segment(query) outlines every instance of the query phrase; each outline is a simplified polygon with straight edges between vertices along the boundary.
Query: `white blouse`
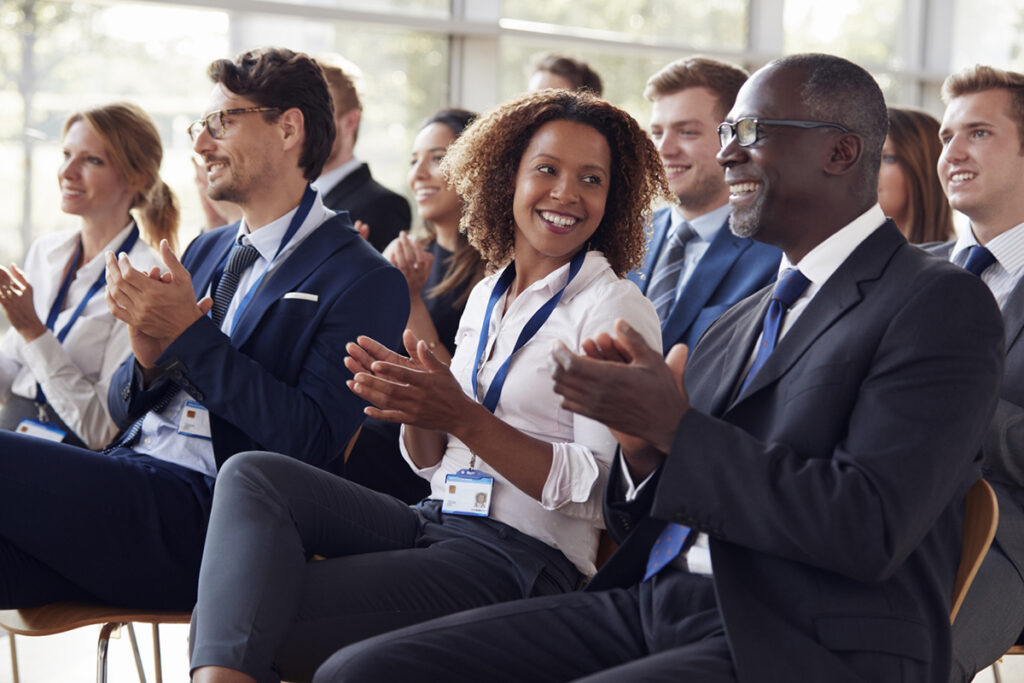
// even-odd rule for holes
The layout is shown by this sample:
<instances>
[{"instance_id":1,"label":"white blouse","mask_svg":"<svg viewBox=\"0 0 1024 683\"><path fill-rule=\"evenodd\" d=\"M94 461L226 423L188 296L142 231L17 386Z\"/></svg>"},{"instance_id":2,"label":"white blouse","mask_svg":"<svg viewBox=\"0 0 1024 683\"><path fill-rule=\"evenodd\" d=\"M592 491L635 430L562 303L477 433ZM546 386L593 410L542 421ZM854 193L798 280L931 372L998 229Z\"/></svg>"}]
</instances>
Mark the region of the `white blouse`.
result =
<instances>
[{"instance_id":1,"label":"white blouse","mask_svg":"<svg viewBox=\"0 0 1024 683\"><path fill-rule=\"evenodd\" d=\"M131 352L127 327L112 316L107 309L104 290L100 290L88 303L62 343L58 342L55 332L48 331L28 344L14 328L9 329L0 343L0 403L12 394L33 400L37 397L37 380L54 412L91 448L102 448L117 434L117 428L110 417L107 405L107 392L112 374ZM33 288L35 310L41 321L45 322L61 285L66 266L78 244L79 231L45 235L32 243L22 268ZM132 224L122 230L99 254L80 268L68 291L64 308L57 317L55 329L59 332L105 268L104 251L116 249L129 235ZM162 263L157 255L140 236L129 254L133 267L143 271Z\"/></svg>"},{"instance_id":2,"label":"white blouse","mask_svg":"<svg viewBox=\"0 0 1024 683\"><path fill-rule=\"evenodd\" d=\"M617 444L609 430L601 424L561 408L561 397L554 392L549 361L552 346L557 339L579 354L584 340L603 332L613 333L614 321L623 317L654 348L661 350L661 326L652 304L632 282L616 277L602 253L591 250L555 310L533 338L514 356L494 415L526 434L552 443L553 461L539 501L523 493L478 457L475 468L496 478L489 516L561 550L587 577L597 572L594 563L602 520L602 497ZM534 313L565 284L569 268L567 264L531 286L514 299L504 314L504 295L494 308L480 376L480 396L485 395L490 382L514 346L521 330ZM460 322L451 369L466 394L473 397L472 382L476 350L487 303L500 271L477 284L471 293ZM410 459L401 440L403 454L417 473L431 481L432 497L442 499L446 476L469 466L472 454L461 440L450 435L441 463L431 468L417 469Z\"/></svg>"}]
</instances>

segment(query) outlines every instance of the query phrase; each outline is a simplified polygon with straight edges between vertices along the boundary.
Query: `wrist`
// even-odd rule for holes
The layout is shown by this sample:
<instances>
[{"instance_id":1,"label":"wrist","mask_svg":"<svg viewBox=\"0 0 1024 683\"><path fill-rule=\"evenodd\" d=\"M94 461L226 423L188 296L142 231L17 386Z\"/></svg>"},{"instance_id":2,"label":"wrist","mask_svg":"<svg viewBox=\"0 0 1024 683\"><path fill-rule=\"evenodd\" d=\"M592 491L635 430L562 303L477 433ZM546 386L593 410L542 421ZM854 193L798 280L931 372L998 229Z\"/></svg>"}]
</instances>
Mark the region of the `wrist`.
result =
<instances>
[{"instance_id":1,"label":"wrist","mask_svg":"<svg viewBox=\"0 0 1024 683\"><path fill-rule=\"evenodd\" d=\"M39 322L37 325L32 325L18 329L19 334L21 335L25 343L31 343L47 332L47 328Z\"/></svg>"}]
</instances>

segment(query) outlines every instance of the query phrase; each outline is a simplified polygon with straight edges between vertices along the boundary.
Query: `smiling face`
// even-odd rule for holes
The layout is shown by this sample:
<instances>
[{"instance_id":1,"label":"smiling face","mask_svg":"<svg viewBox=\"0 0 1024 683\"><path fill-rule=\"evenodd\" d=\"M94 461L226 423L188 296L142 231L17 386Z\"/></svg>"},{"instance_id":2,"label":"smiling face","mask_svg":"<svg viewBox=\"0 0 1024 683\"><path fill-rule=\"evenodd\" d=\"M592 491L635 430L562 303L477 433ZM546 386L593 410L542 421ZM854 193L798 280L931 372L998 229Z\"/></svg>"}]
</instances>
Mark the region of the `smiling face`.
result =
<instances>
[{"instance_id":1,"label":"smiling face","mask_svg":"<svg viewBox=\"0 0 1024 683\"><path fill-rule=\"evenodd\" d=\"M721 119L719 98L706 87L694 87L658 97L653 102L650 126L651 136L663 160L670 187L679 200L681 212L689 220L724 205L728 200L729 192L724 180L724 172L714 159L720 148L717 127Z\"/></svg>"},{"instance_id":2,"label":"smiling face","mask_svg":"<svg viewBox=\"0 0 1024 683\"><path fill-rule=\"evenodd\" d=\"M897 225L904 231L911 227L907 224L908 211L910 200L909 183L907 174L896 153L895 146L887 135L882 151L882 157L878 180L878 201L884 213L895 221Z\"/></svg>"},{"instance_id":3,"label":"smiling face","mask_svg":"<svg viewBox=\"0 0 1024 683\"><path fill-rule=\"evenodd\" d=\"M542 125L533 136L519 161L513 203L513 214L515 222L515 259L518 267L538 268L549 273L568 262L596 231L603 217L611 178L611 155L608 143L603 135L588 125L566 120L555 120Z\"/></svg>"},{"instance_id":4,"label":"smiling face","mask_svg":"<svg viewBox=\"0 0 1024 683\"><path fill-rule=\"evenodd\" d=\"M203 160L207 174L207 194L211 199L229 201L244 207L254 199L271 190L278 180L279 156L274 153L280 149L280 144L274 145L275 126L266 122L261 113L246 113L226 117L224 137L215 141L205 127L195 140L193 149ZM220 110L247 108L258 106L254 101L234 94L218 83L214 87L204 111L205 115Z\"/></svg>"},{"instance_id":5,"label":"smiling face","mask_svg":"<svg viewBox=\"0 0 1024 683\"><path fill-rule=\"evenodd\" d=\"M752 237L783 249L795 264L819 238L811 234L814 225L821 222L821 197L825 175L822 168L832 154L832 141L837 132L835 128L804 129L764 124L760 128L759 139L748 147L741 147L735 139L719 151L718 160L725 168L725 180L730 190L730 228L739 237ZM740 90L735 105L726 118L730 123L745 117L805 120L813 119L799 99L798 94L804 81L804 73L797 68L768 66L755 73Z\"/></svg>"},{"instance_id":6,"label":"smiling face","mask_svg":"<svg viewBox=\"0 0 1024 683\"><path fill-rule=\"evenodd\" d=\"M435 122L423 128L417 135L413 144L409 174L410 187L413 191L420 215L423 220L448 228L457 228L461 215L461 205L458 195L448 184L440 169L440 163L443 158L447 148L456 138L453 130L443 123Z\"/></svg>"},{"instance_id":7,"label":"smiling face","mask_svg":"<svg viewBox=\"0 0 1024 683\"><path fill-rule=\"evenodd\" d=\"M81 119L70 125L62 142L63 162L59 168L58 177L61 193L61 209L66 213L93 220L126 224L132 199L137 189L134 185L130 185L112 164L105 146L100 138L86 121Z\"/></svg>"},{"instance_id":8,"label":"smiling face","mask_svg":"<svg viewBox=\"0 0 1024 683\"><path fill-rule=\"evenodd\" d=\"M976 236L984 243L1024 220L1024 156L1018 125L1010 116L1010 94L1004 89L993 89L964 95L951 100L946 110L939 134L944 147L938 162L939 179L952 207L968 216Z\"/></svg>"}]
</instances>

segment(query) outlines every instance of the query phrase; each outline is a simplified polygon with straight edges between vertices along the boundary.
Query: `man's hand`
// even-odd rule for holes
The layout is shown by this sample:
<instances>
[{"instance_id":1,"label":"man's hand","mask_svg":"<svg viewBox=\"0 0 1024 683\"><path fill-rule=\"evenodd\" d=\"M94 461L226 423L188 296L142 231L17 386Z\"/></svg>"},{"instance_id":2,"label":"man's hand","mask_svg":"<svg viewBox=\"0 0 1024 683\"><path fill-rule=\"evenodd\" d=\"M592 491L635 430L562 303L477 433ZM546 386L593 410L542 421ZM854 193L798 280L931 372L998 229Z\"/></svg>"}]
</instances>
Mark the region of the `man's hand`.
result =
<instances>
[{"instance_id":1,"label":"man's hand","mask_svg":"<svg viewBox=\"0 0 1024 683\"><path fill-rule=\"evenodd\" d=\"M148 274L133 268L127 255L123 253L117 258L109 250L106 255L106 299L111 315L129 325L131 344L137 360L145 368L152 368L160 354L186 329L212 308L212 301L208 296L197 303L193 294L190 275L174 254L167 241L163 240L160 246L161 256L168 270L161 275L156 267Z\"/></svg>"},{"instance_id":2,"label":"man's hand","mask_svg":"<svg viewBox=\"0 0 1024 683\"><path fill-rule=\"evenodd\" d=\"M642 337L623 320L616 322L616 337L603 335L583 343L584 355L575 355L561 344L553 350L555 391L563 397L562 407L603 423L610 428L619 440L632 475L642 478L655 469L670 449L678 423L690 407L683 380L688 351L685 345L675 345L666 359L646 344Z\"/></svg>"}]
</instances>

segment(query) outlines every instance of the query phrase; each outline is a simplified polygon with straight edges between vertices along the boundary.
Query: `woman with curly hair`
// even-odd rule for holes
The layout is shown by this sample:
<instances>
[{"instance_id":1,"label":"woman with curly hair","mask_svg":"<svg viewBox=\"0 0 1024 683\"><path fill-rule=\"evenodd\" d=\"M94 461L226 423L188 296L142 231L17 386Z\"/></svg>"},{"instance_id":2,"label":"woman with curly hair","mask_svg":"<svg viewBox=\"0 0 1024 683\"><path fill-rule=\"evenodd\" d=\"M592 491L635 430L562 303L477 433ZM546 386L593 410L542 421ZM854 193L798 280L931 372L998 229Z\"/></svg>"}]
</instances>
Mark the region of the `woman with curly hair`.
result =
<instances>
[{"instance_id":1,"label":"woman with curly hair","mask_svg":"<svg viewBox=\"0 0 1024 683\"><path fill-rule=\"evenodd\" d=\"M496 272L474 287L461 320L451 368L434 357L428 344L407 331L404 342L412 357L399 356L366 336L348 347L349 388L375 406L365 409L370 417L403 423L403 452L413 469L431 482L432 496L414 507L277 454L251 453L233 456L219 475L193 623L193 681L266 681L305 679L336 649L369 636L477 606L577 589L595 570L604 483L617 444L605 426L562 409L545 364L556 341L578 351L583 340L611 329L615 319L624 318L654 347L660 345L660 325L652 305L623 275L643 258L644 228L654 199L671 197L657 151L636 122L626 113L588 94L548 90L511 100L480 118L449 148L443 167L465 203L460 227Z\"/></svg>"}]
</instances>

